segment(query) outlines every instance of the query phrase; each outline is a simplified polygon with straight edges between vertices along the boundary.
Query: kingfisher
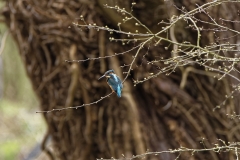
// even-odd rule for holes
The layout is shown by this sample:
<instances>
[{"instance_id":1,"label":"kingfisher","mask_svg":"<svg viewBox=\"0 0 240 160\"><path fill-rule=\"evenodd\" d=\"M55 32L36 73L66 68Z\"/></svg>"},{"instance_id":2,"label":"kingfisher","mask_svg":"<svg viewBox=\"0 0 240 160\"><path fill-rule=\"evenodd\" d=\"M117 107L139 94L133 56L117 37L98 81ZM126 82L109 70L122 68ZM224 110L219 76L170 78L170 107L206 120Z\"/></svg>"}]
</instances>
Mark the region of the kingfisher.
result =
<instances>
[{"instance_id":1,"label":"kingfisher","mask_svg":"<svg viewBox=\"0 0 240 160\"><path fill-rule=\"evenodd\" d=\"M111 70L106 71L103 76L101 76L98 80L104 77L106 77L106 80L108 84L112 90L112 91L116 93L118 97L121 97L121 92L123 87L122 82L118 76L113 72L115 71L111 69Z\"/></svg>"}]
</instances>

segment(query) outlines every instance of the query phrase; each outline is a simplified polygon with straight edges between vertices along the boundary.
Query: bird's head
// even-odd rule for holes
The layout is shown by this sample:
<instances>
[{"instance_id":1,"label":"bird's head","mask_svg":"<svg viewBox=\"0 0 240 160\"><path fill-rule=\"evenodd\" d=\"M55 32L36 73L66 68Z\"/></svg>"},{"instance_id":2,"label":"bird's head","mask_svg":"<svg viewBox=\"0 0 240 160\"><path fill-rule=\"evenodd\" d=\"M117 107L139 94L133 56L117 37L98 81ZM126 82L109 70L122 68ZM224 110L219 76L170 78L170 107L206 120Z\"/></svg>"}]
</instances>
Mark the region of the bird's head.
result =
<instances>
[{"instance_id":1,"label":"bird's head","mask_svg":"<svg viewBox=\"0 0 240 160\"><path fill-rule=\"evenodd\" d=\"M102 76L97 80L99 80L104 77L109 78L110 78L110 75L113 74L114 74L114 70L111 69L111 70L106 71L103 76Z\"/></svg>"}]
</instances>

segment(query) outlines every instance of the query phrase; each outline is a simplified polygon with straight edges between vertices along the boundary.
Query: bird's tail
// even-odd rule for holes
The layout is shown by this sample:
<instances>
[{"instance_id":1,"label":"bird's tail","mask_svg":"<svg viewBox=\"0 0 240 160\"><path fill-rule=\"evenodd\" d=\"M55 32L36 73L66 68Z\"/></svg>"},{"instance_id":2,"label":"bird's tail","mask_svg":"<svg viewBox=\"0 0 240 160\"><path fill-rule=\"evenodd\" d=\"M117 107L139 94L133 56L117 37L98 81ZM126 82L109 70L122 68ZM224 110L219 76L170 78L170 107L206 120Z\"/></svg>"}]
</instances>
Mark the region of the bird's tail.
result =
<instances>
[{"instance_id":1,"label":"bird's tail","mask_svg":"<svg viewBox=\"0 0 240 160\"><path fill-rule=\"evenodd\" d=\"M119 86L117 89L117 96L120 97L121 97L121 88Z\"/></svg>"}]
</instances>

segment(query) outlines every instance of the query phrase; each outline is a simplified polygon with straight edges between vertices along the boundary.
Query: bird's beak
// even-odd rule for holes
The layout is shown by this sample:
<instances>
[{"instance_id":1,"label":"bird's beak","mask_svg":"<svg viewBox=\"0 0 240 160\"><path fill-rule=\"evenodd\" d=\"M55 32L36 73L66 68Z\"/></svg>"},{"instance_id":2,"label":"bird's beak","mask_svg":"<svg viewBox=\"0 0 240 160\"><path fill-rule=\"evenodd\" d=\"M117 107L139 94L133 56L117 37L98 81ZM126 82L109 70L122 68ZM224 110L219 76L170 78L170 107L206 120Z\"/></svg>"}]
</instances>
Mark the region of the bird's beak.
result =
<instances>
[{"instance_id":1,"label":"bird's beak","mask_svg":"<svg viewBox=\"0 0 240 160\"><path fill-rule=\"evenodd\" d=\"M104 77L106 76L104 75L102 76L97 80L99 80Z\"/></svg>"}]
</instances>

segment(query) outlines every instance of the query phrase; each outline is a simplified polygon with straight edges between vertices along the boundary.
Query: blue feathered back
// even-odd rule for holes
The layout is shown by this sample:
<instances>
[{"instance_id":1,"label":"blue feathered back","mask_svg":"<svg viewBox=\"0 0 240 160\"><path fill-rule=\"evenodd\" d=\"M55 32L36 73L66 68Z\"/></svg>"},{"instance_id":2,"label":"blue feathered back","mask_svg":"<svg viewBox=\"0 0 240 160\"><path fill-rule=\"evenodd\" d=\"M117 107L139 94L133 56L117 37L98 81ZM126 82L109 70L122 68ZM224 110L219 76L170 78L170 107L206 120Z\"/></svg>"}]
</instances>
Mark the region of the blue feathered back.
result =
<instances>
[{"instance_id":1,"label":"blue feathered back","mask_svg":"<svg viewBox=\"0 0 240 160\"><path fill-rule=\"evenodd\" d=\"M123 87L122 83L120 79L116 74L113 73L109 75L110 77L107 81L110 86L116 93L118 97L121 97L121 92Z\"/></svg>"}]
</instances>

